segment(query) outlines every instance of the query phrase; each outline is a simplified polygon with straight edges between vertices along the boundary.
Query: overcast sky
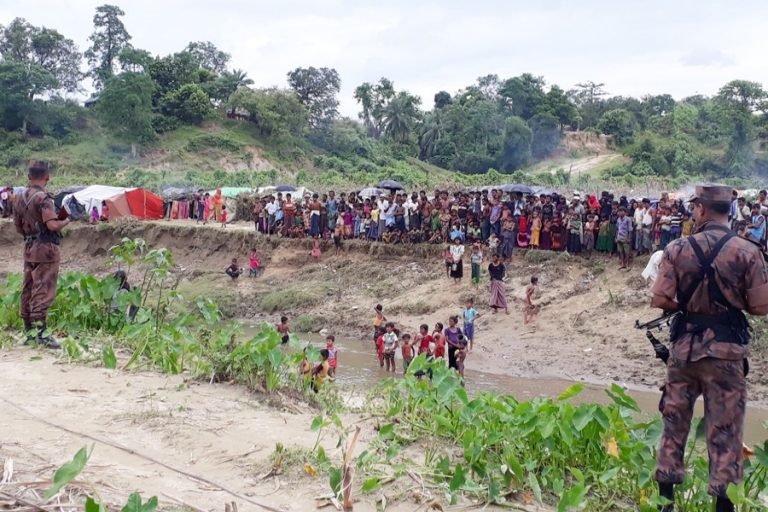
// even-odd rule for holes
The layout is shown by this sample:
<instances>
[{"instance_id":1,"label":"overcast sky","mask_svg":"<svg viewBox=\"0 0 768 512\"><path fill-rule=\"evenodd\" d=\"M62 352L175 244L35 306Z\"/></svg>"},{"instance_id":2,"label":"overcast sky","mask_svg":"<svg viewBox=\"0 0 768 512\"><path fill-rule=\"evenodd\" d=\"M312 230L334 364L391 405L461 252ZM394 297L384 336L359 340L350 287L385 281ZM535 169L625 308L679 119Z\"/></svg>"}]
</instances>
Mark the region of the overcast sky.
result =
<instances>
[{"instance_id":1,"label":"overcast sky","mask_svg":"<svg viewBox=\"0 0 768 512\"><path fill-rule=\"evenodd\" d=\"M394 81L396 89L406 89L422 97L424 107L431 108L434 94L440 90L455 91L492 72L505 79L527 71L544 77L548 84L558 84L566 90L583 81L604 82L608 93L639 96L650 93L669 93L678 98L694 94L713 95L723 83L740 77L768 85L768 3L764 0L715 1L697 0L598 1L512 0L380 0L114 0L126 13L124 21L136 47L163 55L182 50L190 40L209 40L233 56L231 66L246 70L257 86L286 86L286 72L300 66L335 67L342 77L341 114L355 117L358 109L352 94L358 84L385 76ZM22 16L32 23L57 29L85 50L95 7L103 2L84 0L0 0L0 25Z\"/></svg>"}]
</instances>

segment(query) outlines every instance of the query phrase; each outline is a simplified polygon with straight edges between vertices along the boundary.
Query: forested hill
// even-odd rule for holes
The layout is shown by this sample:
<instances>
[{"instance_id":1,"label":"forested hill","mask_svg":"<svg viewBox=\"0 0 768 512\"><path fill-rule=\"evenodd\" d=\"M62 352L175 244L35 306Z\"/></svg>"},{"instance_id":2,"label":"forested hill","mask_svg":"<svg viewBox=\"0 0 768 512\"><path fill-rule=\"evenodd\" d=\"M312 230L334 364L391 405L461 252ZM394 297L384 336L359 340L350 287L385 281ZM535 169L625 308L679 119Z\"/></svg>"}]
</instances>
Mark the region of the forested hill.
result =
<instances>
[{"instance_id":1,"label":"forested hill","mask_svg":"<svg viewBox=\"0 0 768 512\"><path fill-rule=\"evenodd\" d=\"M287 73L285 88L256 89L248 75L259 71L234 69L228 55L209 42L191 42L175 54L159 56L131 44L130 28L123 25L123 11L115 5L98 6L92 20L93 32L84 50L54 28L36 26L33 20L16 19L0 28L0 183L23 182L23 167L29 157L50 158L58 170L57 183L105 182L147 186L224 184L253 185L287 181L299 184L365 185L384 177L424 185L453 181L468 184L520 181L546 185L583 185L585 180L606 179L629 187L650 179L667 181L672 186L699 178L729 180L735 185L758 183L768 171L768 97L761 84L740 79L729 82L711 95L675 99L665 94L635 98L608 95L606 84L587 82L564 88L527 72L507 79L490 73L458 91L438 91L428 101L399 88L387 78L358 85L354 94L359 106L358 120L339 117L338 98L342 78L336 70L322 67L297 68ZM93 90L87 104L67 98Z\"/></svg>"}]
</instances>

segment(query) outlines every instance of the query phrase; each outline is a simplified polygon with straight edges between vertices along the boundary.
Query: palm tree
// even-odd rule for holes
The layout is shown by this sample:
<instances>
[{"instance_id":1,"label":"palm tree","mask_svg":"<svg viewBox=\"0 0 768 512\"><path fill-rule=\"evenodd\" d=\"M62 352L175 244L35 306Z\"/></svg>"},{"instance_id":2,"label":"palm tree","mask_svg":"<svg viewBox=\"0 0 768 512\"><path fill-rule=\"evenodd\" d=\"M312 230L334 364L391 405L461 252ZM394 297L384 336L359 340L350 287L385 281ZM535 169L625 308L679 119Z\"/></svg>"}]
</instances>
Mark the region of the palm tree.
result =
<instances>
[{"instance_id":1,"label":"palm tree","mask_svg":"<svg viewBox=\"0 0 768 512\"><path fill-rule=\"evenodd\" d=\"M225 71L217 78L215 83L216 89L215 93L210 96L214 97L222 103L225 103L236 90L241 87L246 87L253 84L253 80L248 77L246 71L235 69L231 71Z\"/></svg>"},{"instance_id":2,"label":"palm tree","mask_svg":"<svg viewBox=\"0 0 768 512\"><path fill-rule=\"evenodd\" d=\"M418 145L419 143L419 159L425 161L435 154L437 146L443 135L443 126L439 110L435 110L429 114L419 128Z\"/></svg>"},{"instance_id":3,"label":"palm tree","mask_svg":"<svg viewBox=\"0 0 768 512\"><path fill-rule=\"evenodd\" d=\"M409 136L412 132L421 116L419 109L421 99L412 95L405 91L401 91L388 103L384 109L383 122L383 132L385 137L397 142L406 142Z\"/></svg>"}]
</instances>

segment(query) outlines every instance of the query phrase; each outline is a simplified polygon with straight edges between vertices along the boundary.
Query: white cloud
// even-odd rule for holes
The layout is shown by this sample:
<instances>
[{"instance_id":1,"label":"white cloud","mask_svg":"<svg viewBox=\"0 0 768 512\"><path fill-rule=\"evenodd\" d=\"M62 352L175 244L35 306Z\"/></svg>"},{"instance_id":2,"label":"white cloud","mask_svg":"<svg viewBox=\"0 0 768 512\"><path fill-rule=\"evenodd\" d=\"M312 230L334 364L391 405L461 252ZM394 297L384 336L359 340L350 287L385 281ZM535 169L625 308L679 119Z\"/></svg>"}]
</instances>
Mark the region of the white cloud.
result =
<instances>
[{"instance_id":1,"label":"white cloud","mask_svg":"<svg viewBox=\"0 0 768 512\"><path fill-rule=\"evenodd\" d=\"M502 0L391 0L385 3L368 0L233 0L224 3L199 0L116 0L126 12L125 22L135 45L163 55L182 49L190 40L210 40L233 56L232 66L246 70L259 86L285 85L286 73L297 66L334 66L342 77L341 112L355 118L358 109L352 94L358 84L385 76L394 81L396 86L420 95L426 108L431 107L433 95L440 90L454 91L473 82L478 76L494 73L505 78L529 71L567 89L583 80L603 81L611 94L638 95L667 92L678 98L696 93L713 94L730 79L743 78L768 83L768 67L764 65L764 21L768 16L768 3L754 0L725 4L716 0L649 1L616 3L605 0L587 0L583 2ZM86 48L94 8L105 0L0 0L0 24L20 15L33 23L54 27Z\"/></svg>"}]
</instances>

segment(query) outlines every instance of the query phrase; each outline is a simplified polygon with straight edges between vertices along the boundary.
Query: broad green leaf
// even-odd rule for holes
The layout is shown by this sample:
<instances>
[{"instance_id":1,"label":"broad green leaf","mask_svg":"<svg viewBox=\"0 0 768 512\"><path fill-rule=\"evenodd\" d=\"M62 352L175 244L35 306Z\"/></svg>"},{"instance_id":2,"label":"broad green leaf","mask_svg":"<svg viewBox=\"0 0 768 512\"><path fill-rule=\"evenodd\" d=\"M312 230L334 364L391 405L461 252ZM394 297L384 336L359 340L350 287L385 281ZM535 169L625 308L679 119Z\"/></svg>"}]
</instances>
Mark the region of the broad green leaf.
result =
<instances>
[{"instance_id":1,"label":"broad green leaf","mask_svg":"<svg viewBox=\"0 0 768 512\"><path fill-rule=\"evenodd\" d=\"M573 424L577 431L581 432L594 418L594 413L595 407L589 406L582 406L575 411L573 418Z\"/></svg>"},{"instance_id":2,"label":"broad green leaf","mask_svg":"<svg viewBox=\"0 0 768 512\"><path fill-rule=\"evenodd\" d=\"M153 512L157 509L158 501L156 497L151 498L143 505L140 495L137 492L130 495L126 504L121 510L121 512Z\"/></svg>"},{"instance_id":3,"label":"broad green leaf","mask_svg":"<svg viewBox=\"0 0 768 512\"><path fill-rule=\"evenodd\" d=\"M102 350L102 356L104 367L110 369L115 369L117 361L116 356L111 345L106 345Z\"/></svg>"},{"instance_id":4,"label":"broad green leaf","mask_svg":"<svg viewBox=\"0 0 768 512\"><path fill-rule=\"evenodd\" d=\"M343 475L341 469L337 467L332 467L328 469L329 475L329 479L330 487L338 499L341 495L341 487Z\"/></svg>"},{"instance_id":5,"label":"broad green leaf","mask_svg":"<svg viewBox=\"0 0 768 512\"><path fill-rule=\"evenodd\" d=\"M622 387L614 383L611 386L610 390L605 391L612 400L619 406L636 412L640 412L640 409L636 401L628 395Z\"/></svg>"},{"instance_id":6,"label":"broad green leaf","mask_svg":"<svg viewBox=\"0 0 768 512\"><path fill-rule=\"evenodd\" d=\"M463 486L466 481L466 476L461 464L457 464L453 475L450 481L449 486L450 491L454 492Z\"/></svg>"},{"instance_id":7,"label":"broad green leaf","mask_svg":"<svg viewBox=\"0 0 768 512\"><path fill-rule=\"evenodd\" d=\"M374 477L368 479L364 481L362 488L362 493L367 493L371 492L380 488L380 480L378 477Z\"/></svg>"},{"instance_id":8,"label":"broad green leaf","mask_svg":"<svg viewBox=\"0 0 768 512\"><path fill-rule=\"evenodd\" d=\"M558 504L558 512L565 512L576 509L582 508L584 504L584 499L587 489L583 484L579 484L563 492L563 495Z\"/></svg>"},{"instance_id":9,"label":"broad green leaf","mask_svg":"<svg viewBox=\"0 0 768 512\"><path fill-rule=\"evenodd\" d=\"M316 431L320 429L323 425L324 424L324 420L322 415L317 415L319 416L314 417L311 424L311 429L312 431Z\"/></svg>"},{"instance_id":10,"label":"broad green leaf","mask_svg":"<svg viewBox=\"0 0 768 512\"><path fill-rule=\"evenodd\" d=\"M86 500L85 507L85 512L108 512L105 506L101 504L96 502L93 498L89 496Z\"/></svg>"},{"instance_id":11,"label":"broad green leaf","mask_svg":"<svg viewBox=\"0 0 768 512\"><path fill-rule=\"evenodd\" d=\"M535 498L538 503L543 503L542 498L541 488L538 480L536 476L533 472L529 472L528 477L528 482L530 486Z\"/></svg>"},{"instance_id":12,"label":"broad green leaf","mask_svg":"<svg viewBox=\"0 0 768 512\"><path fill-rule=\"evenodd\" d=\"M558 397L558 401L563 401L573 397L581 393L584 388L584 384L578 383L570 386Z\"/></svg>"},{"instance_id":13,"label":"broad green leaf","mask_svg":"<svg viewBox=\"0 0 768 512\"><path fill-rule=\"evenodd\" d=\"M76 478L83 470L88 460L89 456L87 449L83 447L75 455L72 461L66 463L56 470L53 479L53 484L45 493L43 498L46 503L61 490L65 486Z\"/></svg>"}]
</instances>

